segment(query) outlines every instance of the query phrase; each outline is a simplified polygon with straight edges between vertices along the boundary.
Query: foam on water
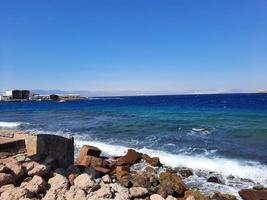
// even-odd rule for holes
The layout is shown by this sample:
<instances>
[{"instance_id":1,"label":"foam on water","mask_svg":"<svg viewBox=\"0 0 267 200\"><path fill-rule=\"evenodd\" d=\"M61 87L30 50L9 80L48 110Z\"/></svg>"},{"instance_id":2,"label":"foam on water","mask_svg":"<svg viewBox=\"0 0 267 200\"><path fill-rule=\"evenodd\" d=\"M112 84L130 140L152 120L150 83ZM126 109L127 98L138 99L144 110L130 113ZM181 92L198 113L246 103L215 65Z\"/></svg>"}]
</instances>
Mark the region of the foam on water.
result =
<instances>
[{"instance_id":1,"label":"foam on water","mask_svg":"<svg viewBox=\"0 0 267 200\"><path fill-rule=\"evenodd\" d=\"M237 160L225 158L215 157L207 157L204 155L193 155L173 154L163 151L144 148L140 149L135 149L140 152L145 153L153 157L159 157L162 163L167 166L174 167L182 167L180 166L191 168L195 170L203 170L215 172L220 174L225 177L231 175L236 176L242 178L250 179L254 181L262 184L267 186L267 166L261 164L257 162ZM117 145L106 144L106 143L95 141L86 141L76 140L76 146L80 147L85 144L93 145L101 149L104 154L112 156L120 156L126 153L128 147Z\"/></svg>"},{"instance_id":2,"label":"foam on water","mask_svg":"<svg viewBox=\"0 0 267 200\"><path fill-rule=\"evenodd\" d=\"M29 123L15 122L6 122L0 121L0 127L7 128L14 128L19 126L23 124L27 124Z\"/></svg>"}]
</instances>

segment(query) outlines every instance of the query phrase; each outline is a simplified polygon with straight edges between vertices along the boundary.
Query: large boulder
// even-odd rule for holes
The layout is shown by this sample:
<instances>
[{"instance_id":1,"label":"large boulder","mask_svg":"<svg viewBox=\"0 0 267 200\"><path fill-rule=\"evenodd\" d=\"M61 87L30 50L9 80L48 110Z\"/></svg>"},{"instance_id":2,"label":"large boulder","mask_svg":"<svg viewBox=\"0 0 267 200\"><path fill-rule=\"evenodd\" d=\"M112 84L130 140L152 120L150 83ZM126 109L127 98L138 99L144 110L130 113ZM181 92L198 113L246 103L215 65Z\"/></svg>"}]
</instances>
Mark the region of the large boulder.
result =
<instances>
[{"instance_id":1,"label":"large boulder","mask_svg":"<svg viewBox=\"0 0 267 200\"><path fill-rule=\"evenodd\" d=\"M132 149L128 149L127 153L126 155L121 157L118 159L116 164L119 166L124 165L132 165L139 161L140 160L142 155L134 150Z\"/></svg>"},{"instance_id":2,"label":"large boulder","mask_svg":"<svg viewBox=\"0 0 267 200\"><path fill-rule=\"evenodd\" d=\"M183 197L185 191L187 190L185 185L181 177L174 173L166 172L162 172L160 175L160 183L159 188L157 193L161 195L161 196L165 198L169 195L171 195L175 197Z\"/></svg>"},{"instance_id":3,"label":"large boulder","mask_svg":"<svg viewBox=\"0 0 267 200\"><path fill-rule=\"evenodd\" d=\"M11 184L15 183L15 181L12 175L4 173L0 173L0 187L2 187L4 185Z\"/></svg>"},{"instance_id":4,"label":"large boulder","mask_svg":"<svg viewBox=\"0 0 267 200\"><path fill-rule=\"evenodd\" d=\"M8 184L6 185L2 185L4 186L0 187L0 195L5 191L10 190L8 189L13 189L15 186L12 184Z\"/></svg>"},{"instance_id":5,"label":"large boulder","mask_svg":"<svg viewBox=\"0 0 267 200\"><path fill-rule=\"evenodd\" d=\"M250 189L244 189L240 191L239 190L239 195L245 200L266 200L267 198L267 189L260 190Z\"/></svg>"},{"instance_id":6,"label":"large boulder","mask_svg":"<svg viewBox=\"0 0 267 200\"><path fill-rule=\"evenodd\" d=\"M147 155L148 154L143 154L142 157L143 161L144 160L152 166L156 167L161 165L160 160L158 157L153 157L153 158Z\"/></svg>"},{"instance_id":7,"label":"large boulder","mask_svg":"<svg viewBox=\"0 0 267 200\"><path fill-rule=\"evenodd\" d=\"M91 156L95 157L99 157L101 153L101 150L98 148L93 146L85 145L80 149L80 151L77 161L79 163L81 163L84 159L84 157L88 155Z\"/></svg>"},{"instance_id":8,"label":"large boulder","mask_svg":"<svg viewBox=\"0 0 267 200\"><path fill-rule=\"evenodd\" d=\"M87 175L89 174L84 173L80 175L74 180L74 185L77 187L86 191L89 191L93 186L94 188L95 183L91 176Z\"/></svg>"}]
</instances>

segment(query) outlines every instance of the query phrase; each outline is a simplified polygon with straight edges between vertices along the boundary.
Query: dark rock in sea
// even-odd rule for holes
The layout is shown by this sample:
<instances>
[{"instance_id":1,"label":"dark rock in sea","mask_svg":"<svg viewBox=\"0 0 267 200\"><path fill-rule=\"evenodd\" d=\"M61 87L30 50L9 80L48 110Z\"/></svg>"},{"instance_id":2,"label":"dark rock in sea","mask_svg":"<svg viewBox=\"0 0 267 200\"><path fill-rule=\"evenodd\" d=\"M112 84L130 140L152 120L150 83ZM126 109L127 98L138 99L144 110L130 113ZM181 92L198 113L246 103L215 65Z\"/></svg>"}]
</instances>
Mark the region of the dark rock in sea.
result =
<instances>
[{"instance_id":1,"label":"dark rock in sea","mask_svg":"<svg viewBox=\"0 0 267 200\"><path fill-rule=\"evenodd\" d=\"M190 169L186 168L180 168L182 169L178 169L179 174L184 178L186 178L193 175L193 173Z\"/></svg>"},{"instance_id":2,"label":"dark rock in sea","mask_svg":"<svg viewBox=\"0 0 267 200\"><path fill-rule=\"evenodd\" d=\"M162 172L160 175L159 181L160 181L159 189L158 189L157 193L161 195L162 197L167 198L168 195L171 195L175 197L183 197L185 191L187 190L185 185L181 177L174 173L166 172Z\"/></svg>"},{"instance_id":3,"label":"dark rock in sea","mask_svg":"<svg viewBox=\"0 0 267 200\"><path fill-rule=\"evenodd\" d=\"M208 178L207 182L209 182L221 184L222 183L220 179L218 177L212 176Z\"/></svg>"},{"instance_id":4,"label":"dark rock in sea","mask_svg":"<svg viewBox=\"0 0 267 200\"><path fill-rule=\"evenodd\" d=\"M142 157L143 161L144 160L152 166L156 167L161 165L160 160L158 157L151 157L146 154L143 154Z\"/></svg>"},{"instance_id":5,"label":"dark rock in sea","mask_svg":"<svg viewBox=\"0 0 267 200\"><path fill-rule=\"evenodd\" d=\"M126 165L132 165L139 161L140 160L142 155L134 150L132 149L128 149L127 154L123 156L118 159L116 164L119 166Z\"/></svg>"},{"instance_id":6,"label":"dark rock in sea","mask_svg":"<svg viewBox=\"0 0 267 200\"><path fill-rule=\"evenodd\" d=\"M241 196L243 200L267 200L267 189L262 190L248 189L244 189L240 191L239 190L239 195Z\"/></svg>"},{"instance_id":7,"label":"dark rock in sea","mask_svg":"<svg viewBox=\"0 0 267 200\"><path fill-rule=\"evenodd\" d=\"M217 192L213 194L210 199L213 200L236 200L238 199L234 196L229 194Z\"/></svg>"},{"instance_id":8,"label":"dark rock in sea","mask_svg":"<svg viewBox=\"0 0 267 200\"><path fill-rule=\"evenodd\" d=\"M262 190L267 189L262 185L256 185L252 188L255 190Z\"/></svg>"}]
</instances>

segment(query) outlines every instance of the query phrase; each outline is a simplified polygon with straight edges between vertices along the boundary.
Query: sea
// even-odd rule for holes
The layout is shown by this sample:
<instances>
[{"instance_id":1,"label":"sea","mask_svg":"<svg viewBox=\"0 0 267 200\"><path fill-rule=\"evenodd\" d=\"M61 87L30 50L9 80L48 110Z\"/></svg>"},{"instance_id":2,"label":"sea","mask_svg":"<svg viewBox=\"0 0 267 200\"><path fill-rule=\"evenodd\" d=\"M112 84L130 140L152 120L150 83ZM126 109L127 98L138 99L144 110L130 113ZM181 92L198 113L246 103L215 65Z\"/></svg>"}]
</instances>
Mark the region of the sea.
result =
<instances>
[{"instance_id":1,"label":"sea","mask_svg":"<svg viewBox=\"0 0 267 200\"><path fill-rule=\"evenodd\" d=\"M29 131L39 134L55 134L74 137L76 150L85 144L93 145L99 147L106 156L119 156L124 154L128 148L133 148L143 153L159 157L162 163L166 166L174 168L185 167L194 170L194 175L184 180L189 188L196 188L207 194L217 191L226 192L237 195L239 190L243 188L250 188L257 185L267 186L267 94L211 94L209 95L186 95L152 96L110 97L92 98L85 100L58 102L47 101L11 102L0 102L0 128ZM211 176L218 176L223 184L208 183L207 178Z\"/></svg>"}]
</instances>

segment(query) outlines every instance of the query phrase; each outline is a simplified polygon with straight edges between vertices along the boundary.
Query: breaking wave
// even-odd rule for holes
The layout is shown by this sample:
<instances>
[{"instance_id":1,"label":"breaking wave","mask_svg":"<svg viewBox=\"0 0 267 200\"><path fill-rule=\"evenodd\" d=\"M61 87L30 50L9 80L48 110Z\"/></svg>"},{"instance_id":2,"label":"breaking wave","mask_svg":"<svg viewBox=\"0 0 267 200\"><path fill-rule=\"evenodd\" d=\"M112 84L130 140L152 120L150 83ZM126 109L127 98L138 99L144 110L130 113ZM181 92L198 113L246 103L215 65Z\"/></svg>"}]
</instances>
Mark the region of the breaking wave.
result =
<instances>
[{"instance_id":1,"label":"breaking wave","mask_svg":"<svg viewBox=\"0 0 267 200\"><path fill-rule=\"evenodd\" d=\"M0 121L0 127L5 128L13 128L18 127L25 124L29 124L29 123L15 122L6 122Z\"/></svg>"}]
</instances>

